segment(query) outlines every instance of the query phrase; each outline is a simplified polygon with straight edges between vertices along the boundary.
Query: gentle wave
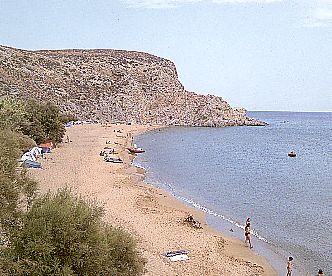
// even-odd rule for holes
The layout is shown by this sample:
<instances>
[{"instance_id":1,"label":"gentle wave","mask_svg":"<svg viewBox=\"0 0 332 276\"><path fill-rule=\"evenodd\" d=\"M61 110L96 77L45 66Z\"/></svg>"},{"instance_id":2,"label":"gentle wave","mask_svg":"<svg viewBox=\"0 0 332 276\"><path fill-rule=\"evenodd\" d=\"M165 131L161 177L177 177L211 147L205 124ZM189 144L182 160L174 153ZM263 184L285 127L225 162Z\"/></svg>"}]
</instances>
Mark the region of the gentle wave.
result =
<instances>
[{"instance_id":1,"label":"gentle wave","mask_svg":"<svg viewBox=\"0 0 332 276\"><path fill-rule=\"evenodd\" d=\"M234 225L239 228L244 230L245 228L245 226L241 224L230 218L224 216L224 215L216 213L208 208L203 206L198 203L197 203L190 199L185 198L185 197L173 195L177 198L181 200L206 213L222 219ZM251 234L258 238L258 239L267 243L270 243L267 239L259 235L256 230L251 229Z\"/></svg>"}]
</instances>

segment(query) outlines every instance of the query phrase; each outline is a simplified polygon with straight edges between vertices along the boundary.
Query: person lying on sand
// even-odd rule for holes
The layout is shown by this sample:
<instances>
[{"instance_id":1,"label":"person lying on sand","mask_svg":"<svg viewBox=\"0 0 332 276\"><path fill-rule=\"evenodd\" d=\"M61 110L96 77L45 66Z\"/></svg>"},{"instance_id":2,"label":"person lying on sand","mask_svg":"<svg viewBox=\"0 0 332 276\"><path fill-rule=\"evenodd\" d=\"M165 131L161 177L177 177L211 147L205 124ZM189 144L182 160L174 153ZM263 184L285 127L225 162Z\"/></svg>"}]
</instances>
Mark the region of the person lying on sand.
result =
<instances>
[{"instance_id":1,"label":"person lying on sand","mask_svg":"<svg viewBox=\"0 0 332 276\"><path fill-rule=\"evenodd\" d=\"M203 228L202 227L200 222L195 220L193 217L193 215L188 215L185 219L184 221L188 223L193 227L199 229Z\"/></svg>"},{"instance_id":2,"label":"person lying on sand","mask_svg":"<svg viewBox=\"0 0 332 276\"><path fill-rule=\"evenodd\" d=\"M192 215L188 215L186 219L185 217L185 222L191 222L191 224L194 220L194 219Z\"/></svg>"}]
</instances>

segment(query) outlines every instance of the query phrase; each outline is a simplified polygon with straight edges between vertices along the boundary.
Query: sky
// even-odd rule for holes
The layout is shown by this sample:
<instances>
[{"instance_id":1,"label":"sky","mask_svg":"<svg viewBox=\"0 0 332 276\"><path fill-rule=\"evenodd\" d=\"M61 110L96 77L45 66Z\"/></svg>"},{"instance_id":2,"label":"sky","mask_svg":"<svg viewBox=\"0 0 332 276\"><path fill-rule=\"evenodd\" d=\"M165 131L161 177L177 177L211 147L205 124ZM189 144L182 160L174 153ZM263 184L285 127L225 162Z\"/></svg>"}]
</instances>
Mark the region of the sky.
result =
<instances>
[{"instance_id":1,"label":"sky","mask_svg":"<svg viewBox=\"0 0 332 276\"><path fill-rule=\"evenodd\" d=\"M316 111L332 111L332 0L47 0L0 0L0 45L29 50L48 49L70 49L74 48L87 49L120 49L146 52L172 60L176 66L180 80L187 90L202 94L210 94L221 96L234 107L244 107L249 110Z\"/></svg>"}]
</instances>

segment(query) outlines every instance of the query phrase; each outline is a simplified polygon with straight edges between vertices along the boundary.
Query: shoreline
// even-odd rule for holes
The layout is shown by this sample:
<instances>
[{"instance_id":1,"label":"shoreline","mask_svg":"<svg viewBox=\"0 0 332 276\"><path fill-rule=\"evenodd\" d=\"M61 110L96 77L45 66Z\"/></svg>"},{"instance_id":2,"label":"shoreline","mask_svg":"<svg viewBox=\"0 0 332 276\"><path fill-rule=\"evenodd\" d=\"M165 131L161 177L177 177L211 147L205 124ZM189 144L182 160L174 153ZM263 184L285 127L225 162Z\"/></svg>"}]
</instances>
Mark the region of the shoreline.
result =
<instances>
[{"instance_id":1,"label":"shoreline","mask_svg":"<svg viewBox=\"0 0 332 276\"><path fill-rule=\"evenodd\" d=\"M133 156L127 153L125 149L130 141L127 135L130 131L134 137L145 132L163 126L113 125L104 126L98 125L80 125L67 129L67 133L73 142L60 144L46 160L42 160L43 169L31 171L31 175L38 180L40 187L40 192L55 191L59 188L67 186L77 193L103 204L105 211L104 221L116 226L120 226L132 234L137 241L138 247L143 256L148 260L145 275L278 275L266 259L255 252L244 246L244 242L220 232L207 225L205 213L197 209L188 206L172 195L166 190L159 189L144 182L145 170L132 165ZM103 161L99 154L105 145L106 139L119 144L113 144L124 164L111 164ZM188 255L190 259L186 261L172 262L162 255L165 251L185 249L190 251ZM201 223L204 229L195 229L183 223L184 218L190 214ZM119 130L120 128L122 135L117 135Z\"/></svg>"},{"instance_id":2,"label":"shoreline","mask_svg":"<svg viewBox=\"0 0 332 276\"><path fill-rule=\"evenodd\" d=\"M244 237L242 240L244 229L244 225L239 225L239 223L221 214L216 213L208 208L203 206L198 203L180 195L175 192L170 190L165 186L156 185L152 182L145 182L145 177L146 171L143 165L134 163L134 159L138 156L134 156L132 165L141 170L144 175L144 182L148 185L166 192L170 196L174 198L186 206L204 214L204 222L208 228L207 231L211 231L221 235L221 236L229 238L232 242L239 243L237 242L244 243ZM252 240L255 244L253 253L265 259L272 268L273 272L277 275L285 273L285 260L287 260L288 256L285 251L279 248L276 252L276 247L256 232L252 234ZM292 270L297 274L304 275L297 266ZM140 135L144 135L146 131L136 135L136 137ZM282 257L281 251L284 253ZM227 232L231 230L231 232Z\"/></svg>"}]
</instances>

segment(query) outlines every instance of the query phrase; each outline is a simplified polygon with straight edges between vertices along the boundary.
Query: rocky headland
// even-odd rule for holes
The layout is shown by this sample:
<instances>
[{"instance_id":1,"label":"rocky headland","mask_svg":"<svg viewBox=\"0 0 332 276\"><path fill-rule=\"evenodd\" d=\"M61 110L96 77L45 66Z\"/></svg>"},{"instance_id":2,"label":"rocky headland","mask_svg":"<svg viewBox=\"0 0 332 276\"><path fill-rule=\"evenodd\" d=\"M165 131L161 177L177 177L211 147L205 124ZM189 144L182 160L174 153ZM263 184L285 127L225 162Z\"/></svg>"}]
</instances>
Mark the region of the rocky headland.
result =
<instances>
[{"instance_id":1,"label":"rocky headland","mask_svg":"<svg viewBox=\"0 0 332 276\"><path fill-rule=\"evenodd\" d=\"M120 122L140 124L154 124L192 126L212 126L217 127L239 125L265 125L265 123L248 117L244 108L237 109L233 108L221 97L210 95L202 95L187 91L179 81L176 68L173 62L150 54L132 51L116 50L57 50L27 51L4 46L0 46L0 96L9 95L25 99L32 98L42 101L49 101L57 105L63 112L75 115L78 119L99 122Z\"/></svg>"}]
</instances>

